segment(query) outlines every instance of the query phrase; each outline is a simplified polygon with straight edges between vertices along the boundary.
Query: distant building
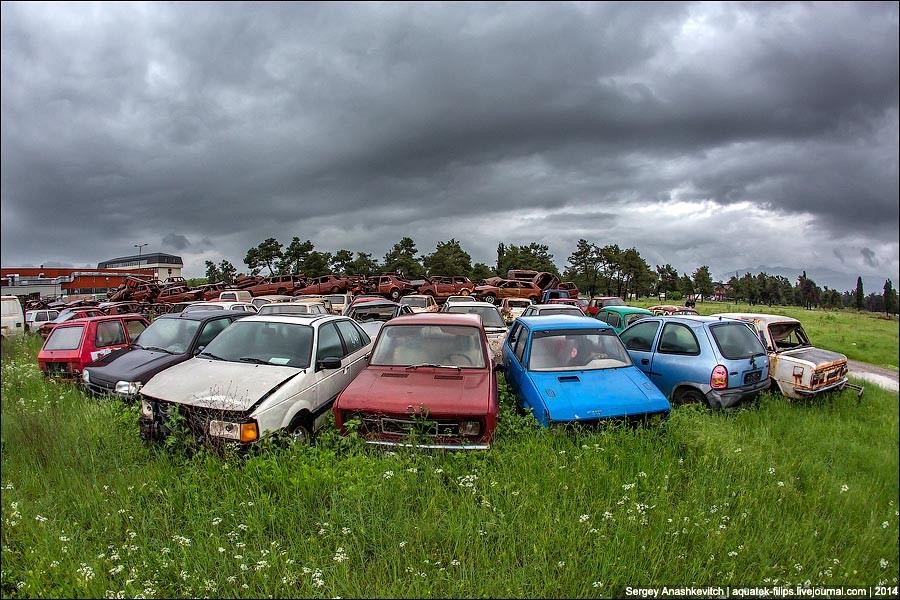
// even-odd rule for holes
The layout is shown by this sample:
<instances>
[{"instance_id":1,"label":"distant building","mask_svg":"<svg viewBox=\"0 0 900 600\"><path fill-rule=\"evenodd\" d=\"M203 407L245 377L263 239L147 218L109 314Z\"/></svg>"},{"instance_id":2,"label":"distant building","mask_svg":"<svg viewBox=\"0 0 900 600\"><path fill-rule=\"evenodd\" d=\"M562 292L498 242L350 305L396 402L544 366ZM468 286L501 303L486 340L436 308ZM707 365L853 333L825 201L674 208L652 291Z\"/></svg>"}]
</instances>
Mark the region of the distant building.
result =
<instances>
[{"instance_id":1,"label":"distant building","mask_svg":"<svg viewBox=\"0 0 900 600\"><path fill-rule=\"evenodd\" d=\"M155 277L153 271L145 269L127 273L120 271L106 271L83 268L14 267L0 269L3 295L14 295L24 298L60 298L67 300L92 296L105 296L108 292L116 289L129 275L139 275L149 278Z\"/></svg>"},{"instance_id":2,"label":"distant building","mask_svg":"<svg viewBox=\"0 0 900 600\"><path fill-rule=\"evenodd\" d=\"M168 278L182 276L183 262L180 256L157 252L111 259L98 264L98 269L105 270L151 270L155 278L163 281Z\"/></svg>"}]
</instances>

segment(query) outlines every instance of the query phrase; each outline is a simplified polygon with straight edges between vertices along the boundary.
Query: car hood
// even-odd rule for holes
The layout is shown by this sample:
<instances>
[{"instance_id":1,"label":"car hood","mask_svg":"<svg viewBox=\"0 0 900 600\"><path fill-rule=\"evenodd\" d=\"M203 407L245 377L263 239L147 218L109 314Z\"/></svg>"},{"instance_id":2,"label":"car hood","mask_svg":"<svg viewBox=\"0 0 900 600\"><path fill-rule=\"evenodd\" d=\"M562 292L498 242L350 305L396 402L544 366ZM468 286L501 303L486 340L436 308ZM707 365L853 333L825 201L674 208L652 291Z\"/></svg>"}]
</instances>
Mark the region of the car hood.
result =
<instances>
[{"instance_id":1,"label":"car hood","mask_svg":"<svg viewBox=\"0 0 900 600\"><path fill-rule=\"evenodd\" d=\"M263 365L213 360L196 357L156 374L141 390L141 394L156 399L193 406L233 411L247 411L261 399L269 395L291 378L306 371L299 368L275 365Z\"/></svg>"},{"instance_id":2,"label":"car hood","mask_svg":"<svg viewBox=\"0 0 900 600\"><path fill-rule=\"evenodd\" d=\"M140 349L125 349L108 355L90 367L91 381L102 381L114 383L118 381L138 381L145 382L155 374L171 366L189 359L189 354L170 354L165 352Z\"/></svg>"},{"instance_id":3,"label":"car hood","mask_svg":"<svg viewBox=\"0 0 900 600\"><path fill-rule=\"evenodd\" d=\"M782 351L777 353L777 357L789 357L807 362L814 367L835 363L846 362L847 358L845 355L831 351L808 346Z\"/></svg>"},{"instance_id":4,"label":"car hood","mask_svg":"<svg viewBox=\"0 0 900 600\"><path fill-rule=\"evenodd\" d=\"M473 371L449 369L388 370L379 368L366 368L342 393L337 402L340 409L401 414L419 412L424 408L432 415L485 415L491 406L491 374L483 370Z\"/></svg>"},{"instance_id":5,"label":"car hood","mask_svg":"<svg viewBox=\"0 0 900 600\"><path fill-rule=\"evenodd\" d=\"M613 369L574 371L528 372L530 377L550 413L550 419L554 421L565 421L634 415L669 410L670 406L666 398L652 382L634 366Z\"/></svg>"}]
</instances>

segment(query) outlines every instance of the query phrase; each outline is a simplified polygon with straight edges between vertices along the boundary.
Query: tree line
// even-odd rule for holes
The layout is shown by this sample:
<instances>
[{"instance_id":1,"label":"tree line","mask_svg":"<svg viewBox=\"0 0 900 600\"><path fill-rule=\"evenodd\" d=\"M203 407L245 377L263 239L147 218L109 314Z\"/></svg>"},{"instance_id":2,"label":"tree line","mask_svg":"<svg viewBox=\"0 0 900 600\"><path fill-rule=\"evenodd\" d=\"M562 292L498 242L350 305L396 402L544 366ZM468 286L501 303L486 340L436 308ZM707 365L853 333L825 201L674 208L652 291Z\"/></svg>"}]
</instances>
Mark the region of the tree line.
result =
<instances>
[{"instance_id":1,"label":"tree line","mask_svg":"<svg viewBox=\"0 0 900 600\"><path fill-rule=\"evenodd\" d=\"M553 273L565 281L574 281L583 294L619 296L623 298L656 296L672 302L692 297L758 304L834 308L851 307L860 310L898 314L898 298L890 280L886 281L881 294L871 293L866 297L859 277L855 291L838 292L827 287L821 288L804 272L794 284L784 277L765 274L734 276L726 283L714 283L708 265L699 266L692 274L680 273L669 264L650 266L635 248L622 249L616 244L602 246L580 238L569 256L564 271L560 273L548 246L537 242L520 245L498 243L496 263L493 267L473 260L456 239L438 242L433 252L421 255L413 238L403 237L379 260L370 253L341 249L333 253L317 251L309 239L302 241L296 236L286 245L271 237L248 250L243 260L249 275L271 275L298 273L313 277L332 273L339 276L356 275L367 277L385 272L396 272L411 280L433 275L458 275L468 277L475 282L492 276L505 277L509 269L528 269ZM206 261L206 281L232 283L244 274L228 261Z\"/></svg>"}]
</instances>

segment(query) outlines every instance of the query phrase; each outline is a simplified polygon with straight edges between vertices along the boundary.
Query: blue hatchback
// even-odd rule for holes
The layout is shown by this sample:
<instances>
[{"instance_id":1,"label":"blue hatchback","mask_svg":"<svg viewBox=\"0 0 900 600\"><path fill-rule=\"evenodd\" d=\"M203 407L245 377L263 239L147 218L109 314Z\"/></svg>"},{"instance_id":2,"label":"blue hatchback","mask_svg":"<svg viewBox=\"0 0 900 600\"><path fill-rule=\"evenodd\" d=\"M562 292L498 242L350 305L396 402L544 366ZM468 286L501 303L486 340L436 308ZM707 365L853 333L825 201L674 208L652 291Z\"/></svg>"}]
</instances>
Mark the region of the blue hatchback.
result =
<instances>
[{"instance_id":1,"label":"blue hatchback","mask_svg":"<svg viewBox=\"0 0 900 600\"><path fill-rule=\"evenodd\" d=\"M731 319L695 316L646 317L632 324L619 335L633 361L674 404L702 402L713 408L730 407L753 398L769 386L769 364L766 351L756 334L746 323Z\"/></svg>"},{"instance_id":2,"label":"blue hatchback","mask_svg":"<svg viewBox=\"0 0 900 600\"><path fill-rule=\"evenodd\" d=\"M612 327L593 318L584 316L553 315L534 317L519 317L513 323L503 345L502 362L507 381L516 395L518 407L532 410L535 418L544 426L559 422L593 423L601 419L669 414L670 405L666 398L634 364Z\"/></svg>"}]
</instances>

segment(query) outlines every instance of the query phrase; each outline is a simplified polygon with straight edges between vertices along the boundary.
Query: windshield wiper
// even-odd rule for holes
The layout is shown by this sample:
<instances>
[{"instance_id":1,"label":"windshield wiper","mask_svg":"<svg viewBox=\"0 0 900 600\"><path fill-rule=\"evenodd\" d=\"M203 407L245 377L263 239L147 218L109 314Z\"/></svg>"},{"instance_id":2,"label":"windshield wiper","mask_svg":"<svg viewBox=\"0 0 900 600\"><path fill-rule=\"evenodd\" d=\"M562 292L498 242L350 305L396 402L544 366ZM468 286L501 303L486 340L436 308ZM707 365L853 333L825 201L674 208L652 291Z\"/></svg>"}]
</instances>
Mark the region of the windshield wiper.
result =
<instances>
[{"instance_id":1,"label":"windshield wiper","mask_svg":"<svg viewBox=\"0 0 900 600\"><path fill-rule=\"evenodd\" d=\"M430 368L446 368L455 369L461 372L461 367L454 365L442 365L434 363L420 363L422 364L411 365L406 367L406 370L413 370L417 369L421 367Z\"/></svg>"},{"instance_id":2,"label":"windshield wiper","mask_svg":"<svg viewBox=\"0 0 900 600\"><path fill-rule=\"evenodd\" d=\"M168 350L169 349L153 346L139 346L143 349L162 352L170 354L175 354L175 352Z\"/></svg>"},{"instance_id":3,"label":"windshield wiper","mask_svg":"<svg viewBox=\"0 0 900 600\"><path fill-rule=\"evenodd\" d=\"M257 364L270 364L269 361L264 360L254 357L239 357L239 361Z\"/></svg>"},{"instance_id":4,"label":"windshield wiper","mask_svg":"<svg viewBox=\"0 0 900 600\"><path fill-rule=\"evenodd\" d=\"M226 359L208 352L202 352L197 355L199 356L206 356L212 359L217 360L226 360Z\"/></svg>"}]
</instances>

